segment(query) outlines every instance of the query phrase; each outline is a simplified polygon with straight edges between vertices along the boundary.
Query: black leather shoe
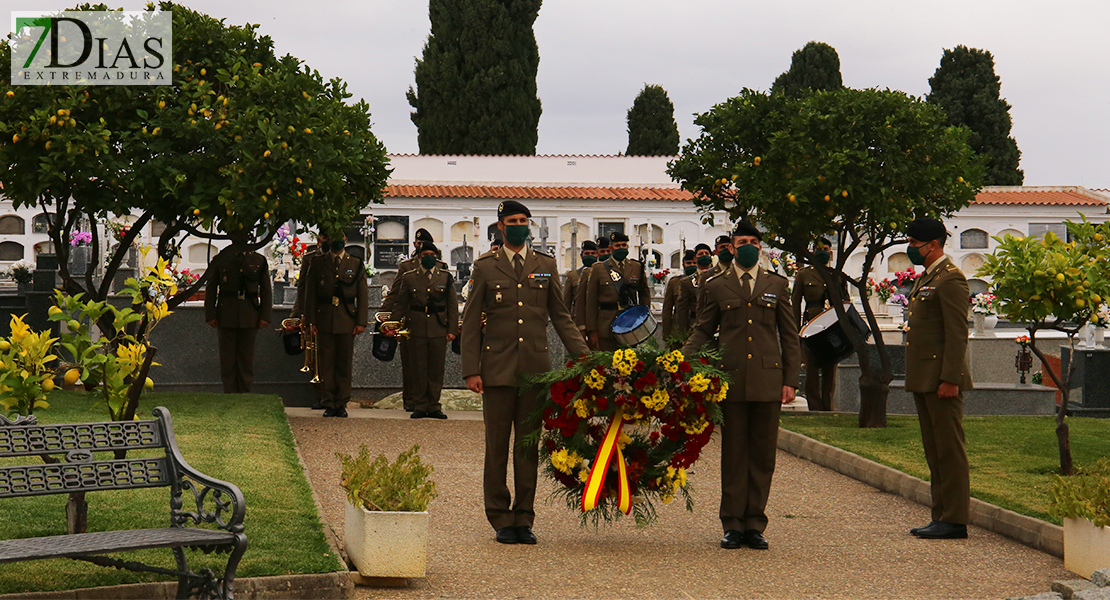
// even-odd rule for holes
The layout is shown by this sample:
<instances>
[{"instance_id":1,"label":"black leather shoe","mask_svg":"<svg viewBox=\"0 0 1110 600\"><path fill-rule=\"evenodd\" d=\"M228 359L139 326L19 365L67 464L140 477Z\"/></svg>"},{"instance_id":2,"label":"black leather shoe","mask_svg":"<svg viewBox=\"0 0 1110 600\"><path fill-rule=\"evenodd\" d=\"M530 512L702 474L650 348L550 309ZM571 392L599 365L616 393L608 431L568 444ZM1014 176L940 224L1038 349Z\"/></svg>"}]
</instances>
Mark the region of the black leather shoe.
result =
<instances>
[{"instance_id":1,"label":"black leather shoe","mask_svg":"<svg viewBox=\"0 0 1110 600\"><path fill-rule=\"evenodd\" d=\"M341 407L342 408L336 408L333 412L333 416L343 418L348 418L348 413L346 409Z\"/></svg>"},{"instance_id":2,"label":"black leather shoe","mask_svg":"<svg viewBox=\"0 0 1110 600\"><path fill-rule=\"evenodd\" d=\"M445 414L442 410L439 410L428 413L424 417L429 418L445 420L449 417Z\"/></svg>"},{"instance_id":3,"label":"black leather shoe","mask_svg":"<svg viewBox=\"0 0 1110 600\"><path fill-rule=\"evenodd\" d=\"M310 408L313 410L323 410L328 408L318 401Z\"/></svg>"},{"instance_id":4,"label":"black leather shoe","mask_svg":"<svg viewBox=\"0 0 1110 600\"><path fill-rule=\"evenodd\" d=\"M922 530L931 527L937 523L937 521L930 521L930 523L925 526L921 527L911 528L910 531L911 534L916 536Z\"/></svg>"},{"instance_id":5,"label":"black leather shoe","mask_svg":"<svg viewBox=\"0 0 1110 600\"><path fill-rule=\"evenodd\" d=\"M421 419L430 416L426 412L419 410L414 410L410 416L410 419Z\"/></svg>"},{"instance_id":6,"label":"black leather shoe","mask_svg":"<svg viewBox=\"0 0 1110 600\"><path fill-rule=\"evenodd\" d=\"M537 539L530 526L517 526L515 529L518 543L532 545L537 544Z\"/></svg>"},{"instance_id":7,"label":"black leather shoe","mask_svg":"<svg viewBox=\"0 0 1110 600\"><path fill-rule=\"evenodd\" d=\"M336 415L335 413L335 409L331 407L325 407L323 411L323 417L335 417Z\"/></svg>"},{"instance_id":8,"label":"black leather shoe","mask_svg":"<svg viewBox=\"0 0 1110 600\"><path fill-rule=\"evenodd\" d=\"M968 538L966 525L941 522L935 522L929 526L921 529L916 534L919 538L928 539L964 539Z\"/></svg>"},{"instance_id":9,"label":"black leather shoe","mask_svg":"<svg viewBox=\"0 0 1110 600\"><path fill-rule=\"evenodd\" d=\"M517 529L514 527L503 527L505 528L498 529L496 535L496 542L504 544L517 544L518 540Z\"/></svg>"},{"instance_id":10,"label":"black leather shoe","mask_svg":"<svg viewBox=\"0 0 1110 600\"><path fill-rule=\"evenodd\" d=\"M742 532L738 530L727 530L725 533L723 538L720 543L721 548L728 549L737 549L743 547L744 543L744 537Z\"/></svg>"},{"instance_id":11,"label":"black leather shoe","mask_svg":"<svg viewBox=\"0 0 1110 600\"><path fill-rule=\"evenodd\" d=\"M744 532L744 544L753 549L765 550L769 548L769 544L760 531L752 529Z\"/></svg>"}]
</instances>

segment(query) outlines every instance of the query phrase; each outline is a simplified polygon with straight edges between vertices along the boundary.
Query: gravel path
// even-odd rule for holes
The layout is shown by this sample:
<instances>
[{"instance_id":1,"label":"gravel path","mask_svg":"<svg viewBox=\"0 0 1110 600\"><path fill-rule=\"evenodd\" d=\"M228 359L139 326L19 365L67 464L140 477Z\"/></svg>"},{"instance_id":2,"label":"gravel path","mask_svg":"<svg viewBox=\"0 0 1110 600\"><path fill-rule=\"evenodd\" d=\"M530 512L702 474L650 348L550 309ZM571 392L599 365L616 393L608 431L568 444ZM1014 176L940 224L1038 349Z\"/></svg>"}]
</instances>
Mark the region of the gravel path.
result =
<instances>
[{"instance_id":1,"label":"gravel path","mask_svg":"<svg viewBox=\"0 0 1110 600\"><path fill-rule=\"evenodd\" d=\"M930 541L913 538L906 530L929 521L928 509L780 451L770 502L769 551L719 549L719 447L715 435L689 479L695 487L696 510L688 514L678 502L661 507L659 521L649 529L637 530L631 518L599 531L578 526L577 516L555 502L540 502L553 488L543 479L537 501L537 547L498 545L483 513L481 488L483 432L479 413L451 413L450 421L404 420L402 411L353 410L351 419L325 419L290 410L290 422L328 523L342 539L344 496L339 486L339 465L334 452L355 453L360 443L393 457L419 442L422 456L434 465L439 497L431 506L428 577L401 589L356 588L357 598L1003 598L1047 591L1052 580L1072 578L1061 560L987 531L971 527L969 540Z\"/></svg>"}]
</instances>

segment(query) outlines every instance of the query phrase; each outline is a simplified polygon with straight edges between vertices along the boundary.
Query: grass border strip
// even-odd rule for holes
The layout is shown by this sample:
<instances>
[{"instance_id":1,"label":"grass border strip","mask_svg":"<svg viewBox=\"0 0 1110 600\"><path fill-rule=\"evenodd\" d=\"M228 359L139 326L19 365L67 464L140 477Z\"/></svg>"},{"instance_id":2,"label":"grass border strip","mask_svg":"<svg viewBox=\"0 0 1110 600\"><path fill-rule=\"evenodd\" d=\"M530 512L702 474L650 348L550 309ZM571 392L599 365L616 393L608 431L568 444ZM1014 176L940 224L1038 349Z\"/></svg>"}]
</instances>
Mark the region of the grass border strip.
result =
<instances>
[{"instance_id":1,"label":"grass border strip","mask_svg":"<svg viewBox=\"0 0 1110 600\"><path fill-rule=\"evenodd\" d=\"M926 506L931 506L931 496L929 483L921 479L803 435L780 427L777 445L779 449L798 457L835 471L888 493L895 494ZM1056 557L1063 558L1063 528L1059 526L994 505L971 497L970 510L970 524L989 530Z\"/></svg>"},{"instance_id":2,"label":"grass border strip","mask_svg":"<svg viewBox=\"0 0 1110 600\"><path fill-rule=\"evenodd\" d=\"M353 585L347 573L343 572L239 578L235 580L235 596L240 599L249 600L294 598L311 599L345 599L351 597ZM176 597L177 581L166 581L41 592L0 595L0 599L73 600L99 600L132 599L169 600Z\"/></svg>"}]
</instances>

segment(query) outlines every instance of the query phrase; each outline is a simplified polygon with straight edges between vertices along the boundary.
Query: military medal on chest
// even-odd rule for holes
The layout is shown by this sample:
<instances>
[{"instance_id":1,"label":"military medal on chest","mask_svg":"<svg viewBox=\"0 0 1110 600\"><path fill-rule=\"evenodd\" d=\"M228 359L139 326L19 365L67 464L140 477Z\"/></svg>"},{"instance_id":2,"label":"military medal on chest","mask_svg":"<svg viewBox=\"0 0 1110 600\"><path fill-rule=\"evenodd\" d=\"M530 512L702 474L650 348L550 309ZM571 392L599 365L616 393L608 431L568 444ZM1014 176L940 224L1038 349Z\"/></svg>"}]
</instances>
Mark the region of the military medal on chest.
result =
<instances>
[{"instance_id":1,"label":"military medal on chest","mask_svg":"<svg viewBox=\"0 0 1110 600\"><path fill-rule=\"evenodd\" d=\"M615 270L611 270L610 273L611 279L615 282L617 282L621 280L621 274Z\"/></svg>"}]
</instances>

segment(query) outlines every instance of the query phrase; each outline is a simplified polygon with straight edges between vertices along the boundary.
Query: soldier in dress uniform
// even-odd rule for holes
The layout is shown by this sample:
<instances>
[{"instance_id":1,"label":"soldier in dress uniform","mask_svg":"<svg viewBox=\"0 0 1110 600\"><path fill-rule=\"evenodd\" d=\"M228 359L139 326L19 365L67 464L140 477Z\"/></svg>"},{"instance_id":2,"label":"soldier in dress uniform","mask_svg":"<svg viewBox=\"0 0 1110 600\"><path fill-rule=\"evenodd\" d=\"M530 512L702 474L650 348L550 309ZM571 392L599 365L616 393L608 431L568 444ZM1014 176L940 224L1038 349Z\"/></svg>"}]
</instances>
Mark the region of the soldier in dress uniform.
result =
<instances>
[{"instance_id":1,"label":"soldier in dress uniform","mask_svg":"<svg viewBox=\"0 0 1110 600\"><path fill-rule=\"evenodd\" d=\"M404 274L419 267L420 263L419 255L424 244L433 242L432 236L426 229L420 228L415 233L413 256L399 263L396 275L391 286L382 303L381 312L386 313L392 312L399 296L401 280ZM419 386L423 385L420 380L422 374L411 366L416 359L410 355L410 351L413 345L406 340L399 340L398 345L402 369L402 402L404 410L411 412L415 411L415 399L414 390ZM439 260L438 265L441 270L448 270L447 264Z\"/></svg>"},{"instance_id":2,"label":"soldier in dress uniform","mask_svg":"<svg viewBox=\"0 0 1110 600\"><path fill-rule=\"evenodd\" d=\"M289 317L302 319L302 331L307 326L303 324L304 301L304 288L308 279L308 269L312 259L328 252L329 242L327 235L319 232L316 237L316 245L309 249L302 255L297 282L297 294ZM314 410L322 410L326 408L321 402L321 387L318 382L311 385L316 402L310 407Z\"/></svg>"},{"instance_id":3,"label":"soldier in dress uniform","mask_svg":"<svg viewBox=\"0 0 1110 600\"><path fill-rule=\"evenodd\" d=\"M596 242L598 249L598 262L603 262L609 259L612 253L611 242L610 237L599 237Z\"/></svg>"},{"instance_id":4,"label":"soldier in dress uniform","mask_svg":"<svg viewBox=\"0 0 1110 600\"><path fill-rule=\"evenodd\" d=\"M795 319L799 322L799 327L817 316L832 304L824 279L814 266L805 266L796 273L792 297ZM814 358L803 345L803 359L806 369L805 393L809 411L833 411L833 399L835 395L837 364L817 368L814 364ZM819 238L813 247L815 259L822 265L827 265L831 258L831 242L825 238ZM848 300L848 291L845 283L842 287L843 299Z\"/></svg>"},{"instance_id":5,"label":"soldier in dress uniform","mask_svg":"<svg viewBox=\"0 0 1110 600\"><path fill-rule=\"evenodd\" d=\"M253 380L254 347L258 331L268 325L272 319L272 287L268 264L261 254L245 249L245 240L238 239L212 261L205 293L205 321L217 330L219 352L224 393L249 393Z\"/></svg>"},{"instance_id":6,"label":"soldier in dress uniform","mask_svg":"<svg viewBox=\"0 0 1110 600\"><path fill-rule=\"evenodd\" d=\"M713 251L713 255L717 260L711 267L704 271L699 271L699 280L700 284L704 284L708 279L725 271L731 266L733 259L733 250L731 237L727 235L720 235L715 240L715 246ZM696 308L696 312L700 312L703 307L704 297L704 286L699 286L698 298Z\"/></svg>"},{"instance_id":7,"label":"soldier in dress uniform","mask_svg":"<svg viewBox=\"0 0 1110 600\"><path fill-rule=\"evenodd\" d=\"M398 293L389 321L400 321L403 317L411 336L403 342L410 348L408 368L415 374L412 392L414 409L410 418L416 419L425 418L446 419L440 404L445 366L446 345L458 335L458 304L453 278L449 271L440 267L441 263L437 258L437 248L433 242L424 242L417 257L419 265L399 276ZM386 330L386 335L396 335L394 330Z\"/></svg>"},{"instance_id":8,"label":"soldier in dress uniform","mask_svg":"<svg viewBox=\"0 0 1110 600\"><path fill-rule=\"evenodd\" d=\"M721 405L724 420L721 432L722 457L721 461L722 493L720 516L725 534L720 547L730 549L746 546L765 550L769 545L763 534L767 524L766 505L774 470L781 405L793 401L799 383L800 353L797 323L793 317L788 281L782 276L758 266L762 235L751 223L741 221L735 228L729 250L735 249L736 261L729 269L707 281L704 286L705 305L683 350L684 355L693 356L719 330L722 361L720 367L729 374L731 381L726 399Z\"/></svg>"},{"instance_id":9,"label":"soldier in dress uniform","mask_svg":"<svg viewBox=\"0 0 1110 600\"><path fill-rule=\"evenodd\" d=\"M497 253L480 257L474 264L473 286L464 309L461 345L462 372L468 389L482 395L486 445L483 485L486 517L497 533L496 540L501 543L536 544L536 538L532 530L538 469L537 447L532 445L526 449L516 444L510 445L510 435L514 430L516 442L539 427L534 415L546 390L521 391L517 386L520 374L545 372L551 369L547 343L547 324L551 322L571 357L586 354L587 349L565 306L555 258L526 247L531 212L520 202L504 201L498 208L498 224L506 244ZM506 481L508 454L512 447L518 448L514 454L514 494L510 494Z\"/></svg>"},{"instance_id":10,"label":"soldier in dress uniform","mask_svg":"<svg viewBox=\"0 0 1110 600\"><path fill-rule=\"evenodd\" d=\"M316 337L316 348L321 388L320 402L325 406L324 417L347 417L346 405L351 396L354 337L364 332L368 318L368 290L366 274L361 259L345 253L345 237L340 233L330 235L329 252L312 259L305 288L305 320Z\"/></svg>"},{"instance_id":11,"label":"soldier in dress uniform","mask_svg":"<svg viewBox=\"0 0 1110 600\"><path fill-rule=\"evenodd\" d=\"M967 357L968 335L969 287L965 276L944 253L947 234L943 223L936 219L922 218L911 222L907 228L909 243L907 254L912 263L925 266L925 272L917 278L911 291L906 333L906 391L914 394L924 450L930 471L930 485L933 505L930 524L910 530L917 537L933 539L966 538L970 503L969 470L963 427L963 391L973 389Z\"/></svg>"},{"instance_id":12,"label":"soldier in dress uniform","mask_svg":"<svg viewBox=\"0 0 1110 600\"><path fill-rule=\"evenodd\" d=\"M582 243L581 250L581 266L576 269L568 270L565 275L564 288L564 302L571 314L575 315L575 308L577 292L584 275L597 260L597 244L590 240L587 240Z\"/></svg>"},{"instance_id":13,"label":"soldier in dress uniform","mask_svg":"<svg viewBox=\"0 0 1110 600\"><path fill-rule=\"evenodd\" d=\"M615 232L610 235L612 255L608 260L594 264L591 269L590 279L586 293L586 330L591 345L605 351L615 351L620 347L611 329L612 322L619 312L634 305L650 306L651 295L644 263L628 257L628 238L624 233Z\"/></svg>"},{"instance_id":14,"label":"soldier in dress uniform","mask_svg":"<svg viewBox=\"0 0 1110 600\"><path fill-rule=\"evenodd\" d=\"M696 259L694 250L685 250L683 263L684 271L681 275L672 276L668 281L664 294L662 314L662 332L664 340L670 339L672 332L680 334L684 340L693 322L691 318L693 302L691 297L695 295L696 289L692 284L690 278L696 274Z\"/></svg>"}]
</instances>

